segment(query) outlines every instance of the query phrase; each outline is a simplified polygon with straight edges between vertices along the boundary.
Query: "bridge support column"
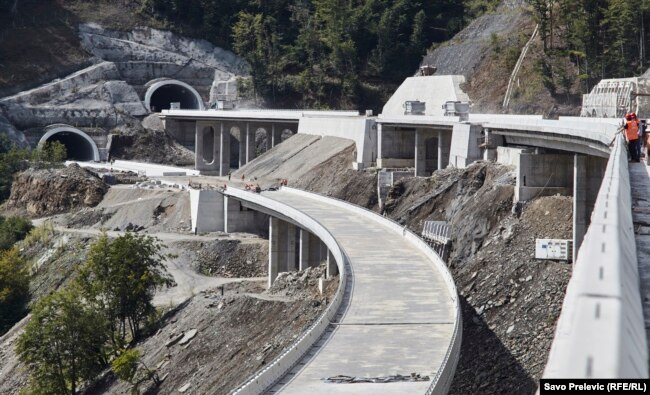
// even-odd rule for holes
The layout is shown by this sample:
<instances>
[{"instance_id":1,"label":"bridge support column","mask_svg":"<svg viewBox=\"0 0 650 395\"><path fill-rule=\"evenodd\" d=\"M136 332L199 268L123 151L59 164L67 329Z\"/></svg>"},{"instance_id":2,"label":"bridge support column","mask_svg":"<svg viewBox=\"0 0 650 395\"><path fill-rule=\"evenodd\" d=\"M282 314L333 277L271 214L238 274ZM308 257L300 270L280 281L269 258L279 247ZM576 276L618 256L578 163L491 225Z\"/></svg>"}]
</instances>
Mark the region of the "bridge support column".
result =
<instances>
[{"instance_id":1,"label":"bridge support column","mask_svg":"<svg viewBox=\"0 0 650 395\"><path fill-rule=\"evenodd\" d=\"M590 219L595 203L605 172L607 164L607 159L591 156L580 155L576 154L574 158L573 202L573 262L576 261L577 255L587 230L590 224Z\"/></svg>"},{"instance_id":2,"label":"bridge support column","mask_svg":"<svg viewBox=\"0 0 650 395\"><path fill-rule=\"evenodd\" d=\"M321 260L321 244L323 244L318 237L303 229L300 229L299 234L299 255L298 253L299 261L298 270L302 271L310 267L316 267L320 265Z\"/></svg>"},{"instance_id":3,"label":"bridge support column","mask_svg":"<svg viewBox=\"0 0 650 395\"><path fill-rule=\"evenodd\" d=\"M416 129L415 136L415 176L420 176L425 177L430 176L433 170L435 170L437 159L436 160L437 151L435 148L435 132L431 130L421 129Z\"/></svg>"},{"instance_id":4,"label":"bridge support column","mask_svg":"<svg viewBox=\"0 0 650 395\"><path fill-rule=\"evenodd\" d=\"M296 241L297 227L292 224L270 216L269 223L269 286L271 286L279 273L297 270L296 259Z\"/></svg>"},{"instance_id":5,"label":"bridge support column","mask_svg":"<svg viewBox=\"0 0 650 395\"><path fill-rule=\"evenodd\" d=\"M483 145L484 145L483 160L496 161L497 159L497 149L499 146L503 146L504 142L503 136L493 134L489 129L484 129L484 137L485 139Z\"/></svg>"},{"instance_id":6,"label":"bridge support column","mask_svg":"<svg viewBox=\"0 0 650 395\"><path fill-rule=\"evenodd\" d=\"M305 270L306 268L310 266L310 254L311 246L310 244L311 240L309 232L301 228L299 231L299 261L298 270L301 271Z\"/></svg>"},{"instance_id":7,"label":"bridge support column","mask_svg":"<svg viewBox=\"0 0 650 395\"><path fill-rule=\"evenodd\" d=\"M240 124L239 131L240 129L239 136L239 168L243 167L246 163L246 159L247 153L246 153L248 130L243 127ZM248 127L248 124L245 126Z\"/></svg>"},{"instance_id":8,"label":"bridge support column","mask_svg":"<svg viewBox=\"0 0 650 395\"><path fill-rule=\"evenodd\" d=\"M246 163L250 162L255 158L256 150L255 138L256 134L256 127L251 128L249 123L247 123L246 128Z\"/></svg>"},{"instance_id":9,"label":"bridge support column","mask_svg":"<svg viewBox=\"0 0 650 395\"><path fill-rule=\"evenodd\" d=\"M280 220L274 217L270 217L269 222L269 252L268 283L269 288L271 287L276 278L278 274L279 268L280 230Z\"/></svg>"},{"instance_id":10,"label":"bridge support column","mask_svg":"<svg viewBox=\"0 0 650 395\"><path fill-rule=\"evenodd\" d=\"M550 196L558 194L565 196L571 196L573 185L573 158L571 155L553 154L539 154L520 152L518 162L516 184L514 194L514 202L525 202L541 196Z\"/></svg>"},{"instance_id":11,"label":"bridge support column","mask_svg":"<svg viewBox=\"0 0 650 395\"><path fill-rule=\"evenodd\" d=\"M338 273L338 267L335 259L331 252L331 251L328 250L327 255L327 259L326 274L327 278L329 278L337 275Z\"/></svg>"},{"instance_id":12,"label":"bridge support column","mask_svg":"<svg viewBox=\"0 0 650 395\"><path fill-rule=\"evenodd\" d=\"M195 168L202 172L217 174L220 168L221 148L220 139L221 141L221 129L217 123L196 121L195 130Z\"/></svg>"},{"instance_id":13,"label":"bridge support column","mask_svg":"<svg viewBox=\"0 0 650 395\"><path fill-rule=\"evenodd\" d=\"M272 124L271 127L271 148L275 147L277 144L281 143L281 134L282 130L274 124Z\"/></svg>"},{"instance_id":14,"label":"bridge support column","mask_svg":"<svg viewBox=\"0 0 650 395\"><path fill-rule=\"evenodd\" d=\"M222 121L220 124L220 137L219 141L220 147L220 161L219 176L226 176L230 171L230 132L228 127L227 129Z\"/></svg>"},{"instance_id":15,"label":"bridge support column","mask_svg":"<svg viewBox=\"0 0 650 395\"><path fill-rule=\"evenodd\" d=\"M378 138L378 146L377 167L382 168L402 168L415 166L415 145L416 134L415 129L409 128L404 129L402 128L378 124L378 130L377 134Z\"/></svg>"},{"instance_id":16,"label":"bridge support column","mask_svg":"<svg viewBox=\"0 0 650 395\"><path fill-rule=\"evenodd\" d=\"M297 271L298 266L296 261L297 255L296 247L297 239L297 227L292 224L286 223L286 244L285 242L286 253L285 251L286 257L285 259L286 263L286 271Z\"/></svg>"},{"instance_id":17,"label":"bridge support column","mask_svg":"<svg viewBox=\"0 0 650 395\"><path fill-rule=\"evenodd\" d=\"M437 150L438 148L437 161L437 169L439 170L443 169L449 165L449 160L451 145L451 136L449 132L438 131L438 143Z\"/></svg>"},{"instance_id":18,"label":"bridge support column","mask_svg":"<svg viewBox=\"0 0 650 395\"><path fill-rule=\"evenodd\" d=\"M481 159L481 155L479 147L479 141L482 129L480 125L460 124L454 125L451 140L451 144L449 164L457 168L465 168L475 161Z\"/></svg>"},{"instance_id":19,"label":"bridge support column","mask_svg":"<svg viewBox=\"0 0 650 395\"><path fill-rule=\"evenodd\" d=\"M224 229L225 233L243 232L257 234L266 234L266 226L269 216L263 213L242 206L241 202L224 194Z\"/></svg>"}]
</instances>

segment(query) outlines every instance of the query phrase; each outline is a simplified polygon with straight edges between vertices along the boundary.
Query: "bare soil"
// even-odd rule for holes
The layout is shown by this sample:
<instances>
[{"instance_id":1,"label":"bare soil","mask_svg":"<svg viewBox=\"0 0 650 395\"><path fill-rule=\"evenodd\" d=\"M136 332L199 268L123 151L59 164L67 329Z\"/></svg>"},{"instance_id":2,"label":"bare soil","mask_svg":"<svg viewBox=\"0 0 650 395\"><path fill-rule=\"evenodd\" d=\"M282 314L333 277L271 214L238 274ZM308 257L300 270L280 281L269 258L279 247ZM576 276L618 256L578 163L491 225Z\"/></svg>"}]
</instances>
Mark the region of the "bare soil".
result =
<instances>
[{"instance_id":1,"label":"bare soil","mask_svg":"<svg viewBox=\"0 0 650 395\"><path fill-rule=\"evenodd\" d=\"M326 295L319 295L317 288L318 278L323 275L324 266L306 273L299 272L282 281L278 281L270 291L261 293L263 286L244 283L225 287L225 296L218 290L203 292L165 316L157 332L138 345L146 365L157 370L158 376L165 378L161 385L153 391L158 394L174 394L182 387L188 386L187 394L227 394L251 375L274 359L306 329L321 314L336 288L337 279L330 280ZM130 388L124 383L118 382L109 376L101 387L89 394L129 394ZM164 345L171 339L193 329L198 330L196 336L186 345Z\"/></svg>"}]
</instances>

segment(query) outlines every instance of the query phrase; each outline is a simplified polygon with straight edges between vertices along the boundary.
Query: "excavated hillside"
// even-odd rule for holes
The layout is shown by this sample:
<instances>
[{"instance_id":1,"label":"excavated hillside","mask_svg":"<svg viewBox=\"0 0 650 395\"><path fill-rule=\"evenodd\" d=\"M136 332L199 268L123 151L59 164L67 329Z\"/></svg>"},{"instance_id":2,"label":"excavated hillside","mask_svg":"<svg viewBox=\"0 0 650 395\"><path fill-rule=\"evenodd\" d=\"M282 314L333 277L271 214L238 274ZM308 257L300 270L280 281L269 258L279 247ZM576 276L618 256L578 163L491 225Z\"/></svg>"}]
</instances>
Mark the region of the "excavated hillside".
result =
<instances>
[{"instance_id":1,"label":"excavated hillside","mask_svg":"<svg viewBox=\"0 0 650 395\"><path fill-rule=\"evenodd\" d=\"M461 297L464 327L461 357L450 394L534 393L544 368L572 266L565 262L534 260L535 238L571 239L572 235L572 198L558 196L538 198L524 205L519 215L511 213L514 182L514 176L510 167L479 161L466 169L447 169L437 172L431 178L413 178L404 180L395 185L391 191L386 206L387 215L420 234L424 220L446 221L452 227L452 247L449 264Z\"/></svg>"},{"instance_id":2,"label":"excavated hillside","mask_svg":"<svg viewBox=\"0 0 650 395\"><path fill-rule=\"evenodd\" d=\"M109 187L95 175L73 163L73 165L59 169L29 169L16 175L12 187L10 197L3 206L3 211L34 217L38 217L60 213L83 207L93 207L100 203Z\"/></svg>"}]
</instances>

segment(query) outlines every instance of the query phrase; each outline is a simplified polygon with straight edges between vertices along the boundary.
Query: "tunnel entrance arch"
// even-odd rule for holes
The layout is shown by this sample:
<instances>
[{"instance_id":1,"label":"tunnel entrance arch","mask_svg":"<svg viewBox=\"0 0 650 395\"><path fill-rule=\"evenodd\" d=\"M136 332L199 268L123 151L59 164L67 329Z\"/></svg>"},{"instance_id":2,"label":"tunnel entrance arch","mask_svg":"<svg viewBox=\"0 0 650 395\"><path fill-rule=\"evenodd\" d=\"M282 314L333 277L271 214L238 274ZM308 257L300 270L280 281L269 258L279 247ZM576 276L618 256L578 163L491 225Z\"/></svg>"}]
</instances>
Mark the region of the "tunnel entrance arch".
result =
<instances>
[{"instance_id":1,"label":"tunnel entrance arch","mask_svg":"<svg viewBox=\"0 0 650 395\"><path fill-rule=\"evenodd\" d=\"M38 147L42 147L47 142L51 142L58 141L66 147L67 157L68 160L86 161L100 161L99 150L94 140L84 132L71 126L59 126L50 129L39 139Z\"/></svg>"},{"instance_id":2,"label":"tunnel entrance arch","mask_svg":"<svg viewBox=\"0 0 650 395\"><path fill-rule=\"evenodd\" d=\"M200 110L205 109L201 96L193 87L183 82L176 80L164 80L152 84L147 90L145 94L145 106L151 112L160 112L171 107L171 103L178 102L181 109Z\"/></svg>"}]
</instances>

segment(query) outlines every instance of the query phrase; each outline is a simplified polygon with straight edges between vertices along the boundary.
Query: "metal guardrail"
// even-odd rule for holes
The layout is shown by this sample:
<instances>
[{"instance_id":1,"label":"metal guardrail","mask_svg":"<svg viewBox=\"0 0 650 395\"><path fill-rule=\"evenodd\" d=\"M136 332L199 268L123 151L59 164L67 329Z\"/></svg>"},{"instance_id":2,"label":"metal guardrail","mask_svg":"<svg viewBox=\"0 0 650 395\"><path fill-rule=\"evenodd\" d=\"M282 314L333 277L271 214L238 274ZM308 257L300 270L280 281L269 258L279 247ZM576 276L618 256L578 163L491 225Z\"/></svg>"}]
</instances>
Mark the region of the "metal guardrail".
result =
<instances>
[{"instance_id":1,"label":"metal guardrail","mask_svg":"<svg viewBox=\"0 0 650 395\"><path fill-rule=\"evenodd\" d=\"M569 282L544 375L545 378L648 378L648 352L639 286L639 277L636 254L636 245L631 210L631 195L625 141L619 134L615 140L601 187L596 202L589 227L577 257L572 278Z\"/></svg>"}]
</instances>

